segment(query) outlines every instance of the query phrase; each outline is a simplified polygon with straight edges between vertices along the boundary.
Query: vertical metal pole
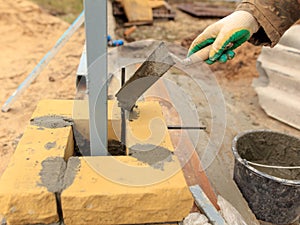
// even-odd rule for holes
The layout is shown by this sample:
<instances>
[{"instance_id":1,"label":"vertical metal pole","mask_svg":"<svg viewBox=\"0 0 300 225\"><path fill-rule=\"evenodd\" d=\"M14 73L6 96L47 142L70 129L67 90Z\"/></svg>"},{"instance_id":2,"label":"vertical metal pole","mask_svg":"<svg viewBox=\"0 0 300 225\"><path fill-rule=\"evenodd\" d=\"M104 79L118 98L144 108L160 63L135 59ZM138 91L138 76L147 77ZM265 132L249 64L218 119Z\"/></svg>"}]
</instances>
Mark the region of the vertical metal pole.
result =
<instances>
[{"instance_id":1,"label":"vertical metal pole","mask_svg":"<svg viewBox=\"0 0 300 225\"><path fill-rule=\"evenodd\" d=\"M121 108L121 146L123 151L125 152L126 150L126 114L125 109ZM125 83L125 79L126 73L125 67L124 66L121 70L121 87L123 87Z\"/></svg>"},{"instance_id":2,"label":"vertical metal pole","mask_svg":"<svg viewBox=\"0 0 300 225\"><path fill-rule=\"evenodd\" d=\"M85 22L86 40L87 62L88 73L87 76L87 82L89 101L90 137L91 155L94 156L107 155L107 78L107 7L107 0L84 0L85 12Z\"/></svg>"}]
</instances>

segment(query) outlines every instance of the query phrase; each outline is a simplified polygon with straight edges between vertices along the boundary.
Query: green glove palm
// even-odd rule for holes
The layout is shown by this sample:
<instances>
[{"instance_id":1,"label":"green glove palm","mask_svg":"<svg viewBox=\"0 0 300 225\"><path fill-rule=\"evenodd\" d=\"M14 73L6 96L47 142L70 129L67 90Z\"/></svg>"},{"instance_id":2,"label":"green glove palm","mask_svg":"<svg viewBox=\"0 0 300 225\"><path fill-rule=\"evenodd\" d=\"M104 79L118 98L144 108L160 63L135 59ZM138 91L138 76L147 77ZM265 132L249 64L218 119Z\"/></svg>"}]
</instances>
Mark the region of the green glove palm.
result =
<instances>
[{"instance_id":1,"label":"green glove palm","mask_svg":"<svg viewBox=\"0 0 300 225\"><path fill-rule=\"evenodd\" d=\"M259 25L254 17L250 13L243 11L236 11L230 15L211 25L204 30L193 42L189 49L188 56L194 58L198 55L200 59L205 60L208 64L212 64L217 61L224 63L229 59L232 59L235 55L233 50L248 40L254 33L258 31ZM209 51L203 49L208 46L210 47ZM204 51L210 52L204 56Z\"/></svg>"}]
</instances>

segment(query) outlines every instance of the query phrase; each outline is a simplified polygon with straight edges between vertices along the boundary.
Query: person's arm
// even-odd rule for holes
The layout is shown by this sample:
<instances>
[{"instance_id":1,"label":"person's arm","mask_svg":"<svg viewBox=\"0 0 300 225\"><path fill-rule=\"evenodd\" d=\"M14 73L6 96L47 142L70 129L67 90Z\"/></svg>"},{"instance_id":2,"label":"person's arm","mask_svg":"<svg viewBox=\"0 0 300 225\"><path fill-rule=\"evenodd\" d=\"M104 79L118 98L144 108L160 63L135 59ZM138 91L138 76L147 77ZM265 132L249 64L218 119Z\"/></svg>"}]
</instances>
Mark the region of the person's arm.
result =
<instances>
[{"instance_id":1,"label":"person's arm","mask_svg":"<svg viewBox=\"0 0 300 225\"><path fill-rule=\"evenodd\" d=\"M234 13L207 27L193 42L189 50L188 56L192 58L200 58L210 64L211 64L217 61L224 62L234 57L234 53L233 50L248 40L257 45L267 45L274 46L286 30L298 20L300 16L300 3L296 0L288 0L284 1L274 0L243 0L239 5ZM203 58L204 48L207 50L206 46L210 46L209 53Z\"/></svg>"},{"instance_id":2,"label":"person's arm","mask_svg":"<svg viewBox=\"0 0 300 225\"><path fill-rule=\"evenodd\" d=\"M250 42L256 45L267 45L272 47L276 45L281 37L287 29L291 27L300 17L300 1L296 0L243 0L236 9L241 10L249 12L253 15L260 25L260 29L250 38Z\"/></svg>"}]
</instances>

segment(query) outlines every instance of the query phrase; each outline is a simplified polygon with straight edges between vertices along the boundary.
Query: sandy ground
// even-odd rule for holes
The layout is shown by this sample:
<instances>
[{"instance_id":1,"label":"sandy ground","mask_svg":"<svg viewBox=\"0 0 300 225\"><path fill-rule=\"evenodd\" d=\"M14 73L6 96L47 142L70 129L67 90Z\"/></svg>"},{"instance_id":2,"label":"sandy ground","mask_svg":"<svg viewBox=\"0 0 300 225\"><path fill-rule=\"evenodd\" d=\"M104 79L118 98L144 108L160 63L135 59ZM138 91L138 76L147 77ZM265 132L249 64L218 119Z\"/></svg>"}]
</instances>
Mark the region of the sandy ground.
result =
<instances>
[{"instance_id":1,"label":"sandy ground","mask_svg":"<svg viewBox=\"0 0 300 225\"><path fill-rule=\"evenodd\" d=\"M52 47L60 36L67 29L68 24L55 17L49 15L44 12L36 5L28 1L19 0L13 1L0 0L0 44L1 48L0 55L0 63L1 73L0 78L2 85L0 92L2 105L39 61ZM75 35L40 75L21 96L12 107L12 110L7 113L1 113L0 122L0 157L1 161L0 166L0 175L2 174L15 148L17 143L29 121L31 115L39 100L47 98L72 99L75 93L75 76L84 41L84 30L83 28L75 34Z\"/></svg>"},{"instance_id":2,"label":"sandy ground","mask_svg":"<svg viewBox=\"0 0 300 225\"><path fill-rule=\"evenodd\" d=\"M0 64L1 72L0 77L3 87L0 91L1 95L1 106L44 55L55 43L68 26L68 24L48 14L31 2L24 0L10 1L0 0L0 44L1 48L0 55ZM82 27L63 49L18 100L13 106L11 111L7 113L1 113L0 124L0 175L2 174L26 126L29 122L30 117L39 100L48 98L63 99L73 99L75 94L75 77L84 41L84 30ZM239 49L236 58L227 64L216 64L211 67L219 82L226 100L228 121L227 125L229 133L228 140L231 140L232 136L243 130L265 128L298 135L298 131L275 120L268 117L259 106L257 96L251 85L253 78L258 76L255 67L256 60L261 48L246 44ZM176 21L168 21L156 22L154 26L140 26L131 36L136 40L150 38L169 41L180 45L184 39L197 34L207 26L215 21L214 19L200 20L178 11ZM116 37L121 37L124 30L120 25L116 30ZM185 47L189 41L184 41Z\"/></svg>"}]
</instances>

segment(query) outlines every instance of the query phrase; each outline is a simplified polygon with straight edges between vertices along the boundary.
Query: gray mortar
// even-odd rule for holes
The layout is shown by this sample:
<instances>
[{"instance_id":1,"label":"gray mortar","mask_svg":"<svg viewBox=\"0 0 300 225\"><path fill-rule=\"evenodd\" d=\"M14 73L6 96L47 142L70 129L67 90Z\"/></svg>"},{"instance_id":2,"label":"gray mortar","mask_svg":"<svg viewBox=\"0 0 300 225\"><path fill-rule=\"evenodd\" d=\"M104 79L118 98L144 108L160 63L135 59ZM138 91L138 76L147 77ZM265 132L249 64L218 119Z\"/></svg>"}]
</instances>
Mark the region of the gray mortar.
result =
<instances>
[{"instance_id":1,"label":"gray mortar","mask_svg":"<svg viewBox=\"0 0 300 225\"><path fill-rule=\"evenodd\" d=\"M238 152L242 158L252 162L258 163L264 165L278 166L289 167L295 167L300 166L300 140L286 135L276 133L268 132L254 132L241 137L238 142L237 145ZM262 172L273 176L285 179L292 180L300 180L300 169L292 169L270 168L266 168L258 166L253 165L253 167Z\"/></svg>"},{"instance_id":2,"label":"gray mortar","mask_svg":"<svg viewBox=\"0 0 300 225\"><path fill-rule=\"evenodd\" d=\"M138 106L136 106L129 112L128 119L130 121L136 120L138 119L140 115L140 110L139 112Z\"/></svg>"},{"instance_id":3,"label":"gray mortar","mask_svg":"<svg viewBox=\"0 0 300 225\"><path fill-rule=\"evenodd\" d=\"M52 157L48 158L42 162L42 170L40 171L41 183L37 185L46 187L49 192L56 193L61 193L61 192L72 184L75 178L78 169L80 165L80 161L78 158L74 157L70 158L67 164L62 157Z\"/></svg>"},{"instance_id":4,"label":"gray mortar","mask_svg":"<svg viewBox=\"0 0 300 225\"><path fill-rule=\"evenodd\" d=\"M42 169L40 172L41 181L42 183L37 185L43 186L47 188L49 192L56 193L57 193L61 192L63 188L63 184L64 176L66 168L66 163L63 158L59 157L50 157L52 158L48 158L42 162Z\"/></svg>"},{"instance_id":5,"label":"gray mortar","mask_svg":"<svg viewBox=\"0 0 300 225\"><path fill-rule=\"evenodd\" d=\"M80 159L77 157L70 157L68 161L66 170L64 175L63 186L63 190L64 190L70 186L73 182L77 173L80 168Z\"/></svg>"},{"instance_id":6,"label":"gray mortar","mask_svg":"<svg viewBox=\"0 0 300 225\"><path fill-rule=\"evenodd\" d=\"M67 127L67 126L71 126L74 124L72 119L66 117L54 115L50 115L48 116L38 117L31 119L30 124L39 127L39 129L46 128L51 128L51 129Z\"/></svg>"},{"instance_id":7,"label":"gray mortar","mask_svg":"<svg viewBox=\"0 0 300 225\"><path fill-rule=\"evenodd\" d=\"M61 199L61 195L62 191L69 187L73 182L75 178L77 172L80 167L80 160L74 157L70 158L66 164L63 158L59 157L51 157L53 158L48 158L42 162L42 170L40 171L41 183L37 185L46 187L48 191L54 193L56 200L57 207L57 211L59 218L59 223L54 223L51 225L63 225L63 217Z\"/></svg>"},{"instance_id":8,"label":"gray mortar","mask_svg":"<svg viewBox=\"0 0 300 225\"><path fill-rule=\"evenodd\" d=\"M137 160L147 164L156 169L164 170L164 166L166 162L170 162L173 161L172 157L173 153L169 150L160 146L156 146L151 144L146 144L144 145L138 144L129 148L129 155L137 159Z\"/></svg>"},{"instance_id":9,"label":"gray mortar","mask_svg":"<svg viewBox=\"0 0 300 225\"><path fill-rule=\"evenodd\" d=\"M56 141L52 142L48 142L48 143L44 145L45 149L49 150L56 147Z\"/></svg>"}]
</instances>

